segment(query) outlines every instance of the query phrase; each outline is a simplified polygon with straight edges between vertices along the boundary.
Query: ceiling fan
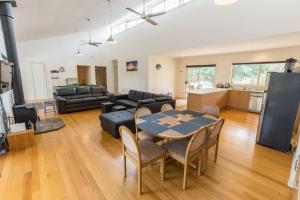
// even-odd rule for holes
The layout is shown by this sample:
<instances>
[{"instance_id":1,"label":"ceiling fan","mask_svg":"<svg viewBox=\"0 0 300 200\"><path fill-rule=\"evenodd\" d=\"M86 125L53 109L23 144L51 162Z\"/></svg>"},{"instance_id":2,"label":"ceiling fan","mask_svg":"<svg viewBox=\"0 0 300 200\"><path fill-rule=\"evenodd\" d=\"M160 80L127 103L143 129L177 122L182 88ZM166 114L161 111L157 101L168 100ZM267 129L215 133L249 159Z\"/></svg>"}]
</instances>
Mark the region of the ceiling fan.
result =
<instances>
[{"instance_id":1,"label":"ceiling fan","mask_svg":"<svg viewBox=\"0 0 300 200\"><path fill-rule=\"evenodd\" d=\"M92 41L91 30L91 22L90 18L85 19L88 21L89 25L89 41L80 40L85 43L80 44L83 45L89 45L97 47L103 43L99 42L94 42Z\"/></svg>"},{"instance_id":2,"label":"ceiling fan","mask_svg":"<svg viewBox=\"0 0 300 200\"><path fill-rule=\"evenodd\" d=\"M141 13L131 8L127 7L126 9L140 16L141 17L136 18L132 20L129 21L132 21L140 18L153 25L158 25L158 23L151 18L166 14L166 12L164 11L154 13L146 14L145 4L145 0L143 0L143 12Z\"/></svg>"}]
</instances>

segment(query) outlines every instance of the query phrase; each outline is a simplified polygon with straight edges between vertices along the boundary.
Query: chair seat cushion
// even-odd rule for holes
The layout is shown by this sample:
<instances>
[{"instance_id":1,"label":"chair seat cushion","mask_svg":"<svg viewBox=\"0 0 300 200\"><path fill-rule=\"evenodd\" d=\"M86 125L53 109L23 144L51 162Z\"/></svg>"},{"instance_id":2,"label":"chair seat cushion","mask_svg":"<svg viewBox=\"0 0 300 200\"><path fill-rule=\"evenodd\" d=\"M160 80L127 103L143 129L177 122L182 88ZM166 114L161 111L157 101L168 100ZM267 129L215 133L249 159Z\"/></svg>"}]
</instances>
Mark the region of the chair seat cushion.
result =
<instances>
[{"instance_id":1,"label":"chair seat cushion","mask_svg":"<svg viewBox=\"0 0 300 200\"><path fill-rule=\"evenodd\" d=\"M117 102L123 105L131 107L137 107L137 102L135 102L130 100L122 99L123 100L118 100Z\"/></svg>"},{"instance_id":2,"label":"chair seat cushion","mask_svg":"<svg viewBox=\"0 0 300 200\"><path fill-rule=\"evenodd\" d=\"M166 150L161 147L158 145L148 140L143 140L138 142L139 145L141 150L141 157L142 163L146 163L152 160L154 160L159 157L166 153Z\"/></svg>"},{"instance_id":3,"label":"chair seat cushion","mask_svg":"<svg viewBox=\"0 0 300 200\"><path fill-rule=\"evenodd\" d=\"M175 159L181 162L184 162L186 151L189 141L186 139L183 139L179 140L172 140L162 145L162 148L166 149L169 155Z\"/></svg>"},{"instance_id":4,"label":"chair seat cushion","mask_svg":"<svg viewBox=\"0 0 300 200\"><path fill-rule=\"evenodd\" d=\"M139 133L138 131L138 139L141 140L148 140L153 142L156 143L162 140L163 139L155 136L154 136L151 134L144 131L140 131Z\"/></svg>"}]
</instances>

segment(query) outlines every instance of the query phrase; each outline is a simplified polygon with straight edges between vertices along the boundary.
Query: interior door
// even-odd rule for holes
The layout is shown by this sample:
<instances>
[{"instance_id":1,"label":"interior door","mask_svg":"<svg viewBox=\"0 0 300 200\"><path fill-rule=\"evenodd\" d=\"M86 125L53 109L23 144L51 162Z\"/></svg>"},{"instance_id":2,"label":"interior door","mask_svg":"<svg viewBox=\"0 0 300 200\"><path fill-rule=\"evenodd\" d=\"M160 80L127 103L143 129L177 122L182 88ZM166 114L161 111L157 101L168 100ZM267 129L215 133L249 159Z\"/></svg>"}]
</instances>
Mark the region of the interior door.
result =
<instances>
[{"instance_id":1,"label":"interior door","mask_svg":"<svg viewBox=\"0 0 300 200\"><path fill-rule=\"evenodd\" d=\"M49 92L47 82L46 72L44 63L32 62L21 62L21 68L22 83L24 91L25 99L28 100L41 100L50 98L49 96Z\"/></svg>"},{"instance_id":2,"label":"interior door","mask_svg":"<svg viewBox=\"0 0 300 200\"><path fill-rule=\"evenodd\" d=\"M31 65L32 74L33 82L35 93L35 99L47 99L49 98L48 93L47 79L46 77L45 64L43 63L34 63L34 61Z\"/></svg>"},{"instance_id":3,"label":"interior door","mask_svg":"<svg viewBox=\"0 0 300 200\"><path fill-rule=\"evenodd\" d=\"M78 81L79 85L87 85L88 83L88 78L89 66L86 66L78 65L77 68Z\"/></svg>"},{"instance_id":4,"label":"interior door","mask_svg":"<svg viewBox=\"0 0 300 200\"><path fill-rule=\"evenodd\" d=\"M96 81L96 85L100 85L106 88L107 88L107 82L106 71L106 67L100 67L96 66L95 69L95 75Z\"/></svg>"},{"instance_id":5,"label":"interior door","mask_svg":"<svg viewBox=\"0 0 300 200\"><path fill-rule=\"evenodd\" d=\"M112 64L114 73L114 92L117 93L119 92L118 81L118 61L116 60L112 60Z\"/></svg>"}]
</instances>

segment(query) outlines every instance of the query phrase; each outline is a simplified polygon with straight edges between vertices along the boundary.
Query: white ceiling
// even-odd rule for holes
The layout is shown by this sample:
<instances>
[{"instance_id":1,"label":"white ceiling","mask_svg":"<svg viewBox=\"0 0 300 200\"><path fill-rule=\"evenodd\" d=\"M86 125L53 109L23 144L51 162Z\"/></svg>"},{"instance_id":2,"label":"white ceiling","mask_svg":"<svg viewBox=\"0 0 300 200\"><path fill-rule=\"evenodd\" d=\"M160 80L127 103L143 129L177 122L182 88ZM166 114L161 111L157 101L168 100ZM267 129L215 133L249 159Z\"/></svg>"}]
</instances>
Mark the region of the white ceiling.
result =
<instances>
[{"instance_id":1,"label":"white ceiling","mask_svg":"<svg viewBox=\"0 0 300 200\"><path fill-rule=\"evenodd\" d=\"M261 50L270 49L280 48L285 47L300 46L300 32L291 33L280 35L261 38L256 39L252 39L244 41L235 42L218 44L219 45L211 45L188 49L180 50L178 51L165 53L164 55L172 57L180 57L199 56L219 54L230 53L241 52Z\"/></svg>"},{"instance_id":2,"label":"white ceiling","mask_svg":"<svg viewBox=\"0 0 300 200\"><path fill-rule=\"evenodd\" d=\"M300 0L239 0L236 4L222 7L214 5L213 0L195 0L190 3L182 7L156 19L160 25L155 27L145 24L140 25L116 36L118 43L113 47L118 51L124 49L127 53L129 45L138 52L141 48L141 44L143 44L143 49L148 55L157 54L161 54L178 57L184 56L203 55L221 53L283 47L288 46L300 45ZM108 25L108 6L106 0L23 0L17 2L19 7L14 10L16 19L15 24L16 33L18 42L25 41L66 34L74 32L75 27L81 30L87 30L87 25L84 19L89 16L93 19L93 27L99 29ZM142 0L112 0L113 19L114 21L128 14L124 7L129 6L135 8L140 6Z\"/></svg>"},{"instance_id":3,"label":"white ceiling","mask_svg":"<svg viewBox=\"0 0 300 200\"><path fill-rule=\"evenodd\" d=\"M109 24L109 9L107 0L17 0L17 8L14 8L15 26L16 37L18 42L26 41L44 38L73 33L75 29L79 29L81 31L88 31L88 25L85 20L88 17L92 19L92 27L95 29L103 28ZM111 0L112 8L112 17L114 21L129 13L125 9L127 6L136 7L141 4L141 0Z\"/></svg>"}]
</instances>

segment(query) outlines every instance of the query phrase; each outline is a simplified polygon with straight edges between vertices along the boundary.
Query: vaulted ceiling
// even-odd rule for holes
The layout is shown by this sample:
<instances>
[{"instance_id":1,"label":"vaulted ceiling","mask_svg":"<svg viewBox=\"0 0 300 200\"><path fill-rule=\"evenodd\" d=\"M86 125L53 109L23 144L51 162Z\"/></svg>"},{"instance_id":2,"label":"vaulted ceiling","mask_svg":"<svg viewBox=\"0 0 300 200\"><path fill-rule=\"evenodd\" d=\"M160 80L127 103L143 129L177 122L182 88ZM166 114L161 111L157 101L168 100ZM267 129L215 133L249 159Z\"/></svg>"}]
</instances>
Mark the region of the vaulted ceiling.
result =
<instances>
[{"instance_id":1,"label":"vaulted ceiling","mask_svg":"<svg viewBox=\"0 0 300 200\"><path fill-rule=\"evenodd\" d=\"M113 47L119 50L123 47L127 50L129 45L139 51L141 43L149 54L156 53L160 54L169 52L168 55L174 56L203 54L238 51L242 51L267 48L273 48L286 46L299 45L300 21L300 0L239 0L236 4L222 7L214 5L214 0L193 0L191 3L156 19L160 25L155 27L148 24L143 24L117 36L118 44ZM18 6L14 11L16 19L15 24L17 39L19 42L66 34L74 32L74 28L79 28L81 31L89 29L84 18L89 17L93 19L93 27L99 29L107 26L109 21L108 4L106 0L23 0L18 2ZM142 0L112 0L113 20L117 20L129 13L124 9L128 6L135 8L141 6ZM263 40L255 40L263 38Z\"/></svg>"},{"instance_id":2,"label":"vaulted ceiling","mask_svg":"<svg viewBox=\"0 0 300 200\"><path fill-rule=\"evenodd\" d=\"M85 20L88 17L92 19L92 27L98 29L107 26L109 22L109 9L107 0L17 0L17 8L14 9L15 25L15 29L17 40L18 42L38 39L68 34L74 32L75 28L81 31L88 31L88 25ZM111 0L112 8L112 16L114 21L129 13L124 9L128 6L135 7L141 5L141 0Z\"/></svg>"}]
</instances>

